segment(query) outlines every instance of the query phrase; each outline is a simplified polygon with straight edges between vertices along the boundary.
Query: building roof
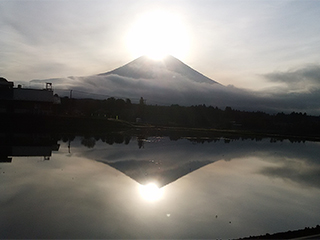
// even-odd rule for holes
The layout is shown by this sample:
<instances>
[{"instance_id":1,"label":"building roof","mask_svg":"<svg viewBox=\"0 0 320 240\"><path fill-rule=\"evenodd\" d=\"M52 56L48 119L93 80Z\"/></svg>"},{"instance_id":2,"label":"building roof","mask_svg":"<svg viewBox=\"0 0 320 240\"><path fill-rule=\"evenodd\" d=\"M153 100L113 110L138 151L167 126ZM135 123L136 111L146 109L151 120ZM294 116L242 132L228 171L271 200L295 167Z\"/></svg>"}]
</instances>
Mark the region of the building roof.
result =
<instances>
[{"instance_id":1,"label":"building roof","mask_svg":"<svg viewBox=\"0 0 320 240\"><path fill-rule=\"evenodd\" d=\"M13 82L10 82L6 79L2 77L0 77L0 85L3 86L12 86L13 88Z\"/></svg>"}]
</instances>

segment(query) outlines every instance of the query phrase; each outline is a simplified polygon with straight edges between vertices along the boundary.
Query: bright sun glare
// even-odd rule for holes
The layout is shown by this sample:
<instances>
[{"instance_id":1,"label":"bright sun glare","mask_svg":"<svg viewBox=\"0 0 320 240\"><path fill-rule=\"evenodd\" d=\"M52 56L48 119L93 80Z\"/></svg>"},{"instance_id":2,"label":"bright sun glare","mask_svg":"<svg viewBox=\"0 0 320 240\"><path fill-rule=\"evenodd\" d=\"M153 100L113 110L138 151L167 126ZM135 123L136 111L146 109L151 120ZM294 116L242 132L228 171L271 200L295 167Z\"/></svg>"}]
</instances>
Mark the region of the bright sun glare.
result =
<instances>
[{"instance_id":1,"label":"bright sun glare","mask_svg":"<svg viewBox=\"0 0 320 240\"><path fill-rule=\"evenodd\" d=\"M163 191L163 189L158 187L157 185L153 183L150 183L146 185L140 185L140 193L143 198L148 201L154 201L158 200L162 197Z\"/></svg>"},{"instance_id":2,"label":"bright sun glare","mask_svg":"<svg viewBox=\"0 0 320 240\"><path fill-rule=\"evenodd\" d=\"M186 28L181 19L176 15L161 11L155 11L144 15L134 24L129 32L127 40L128 47L135 57L146 55L154 59L161 59L167 55L172 55L181 59L187 53L189 46L189 40Z\"/></svg>"}]
</instances>

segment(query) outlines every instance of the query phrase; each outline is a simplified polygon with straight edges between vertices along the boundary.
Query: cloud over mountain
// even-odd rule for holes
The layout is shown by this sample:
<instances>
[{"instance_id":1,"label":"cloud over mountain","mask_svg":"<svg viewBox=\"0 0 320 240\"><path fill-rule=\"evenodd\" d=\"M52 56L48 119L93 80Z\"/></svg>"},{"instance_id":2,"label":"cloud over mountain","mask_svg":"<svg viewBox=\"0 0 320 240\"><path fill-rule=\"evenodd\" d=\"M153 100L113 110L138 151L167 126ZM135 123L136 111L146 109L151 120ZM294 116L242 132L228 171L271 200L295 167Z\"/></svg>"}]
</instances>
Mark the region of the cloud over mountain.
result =
<instances>
[{"instance_id":1,"label":"cloud over mountain","mask_svg":"<svg viewBox=\"0 0 320 240\"><path fill-rule=\"evenodd\" d=\"M52 82L55 90L60 96L68 96L71 89L74 98L106 98L110 97L123 98L129 98L135 103L142 97L147 100L147 104L152 104L167 105L176 104L189 106L203 104L215 106L222 108L229 106L236 109L254 111L283 112L288 112L295 111L316 114L320 112L319 101L320 103L320 92L318 75L320 66L310 66L290 72L281 72L265 74L264 76L270 81L281 82L293 87L288 92L288 88L279 88L263 92L257 92L244 89L240 89L232 86L224 86L196 71L172 56L169 56L162 61L158 61L152 60L146 57L141 57L127 64L112 71L96 75L84 77L74 77L40 80L33 80L34 83ZM307 91L291 91L304 83L308 86Z\"/></svg>"}]
</instances>

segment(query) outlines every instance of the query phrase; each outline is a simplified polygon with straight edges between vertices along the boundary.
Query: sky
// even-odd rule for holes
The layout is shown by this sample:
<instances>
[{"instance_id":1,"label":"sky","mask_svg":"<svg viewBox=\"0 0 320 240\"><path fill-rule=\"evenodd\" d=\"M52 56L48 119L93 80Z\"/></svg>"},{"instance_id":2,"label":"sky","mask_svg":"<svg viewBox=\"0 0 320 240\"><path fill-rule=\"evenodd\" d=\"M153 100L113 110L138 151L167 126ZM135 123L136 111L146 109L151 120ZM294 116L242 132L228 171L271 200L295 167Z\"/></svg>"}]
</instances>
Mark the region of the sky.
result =
<instances>
[{"instance_id":1,"label":"sky","mask_svg":"<svg viewBox=\"0 0 320 240\"><path fill-rule=\"evenodd\" d=\"M320 0L297 1L293 0L266 1L222 0L172 0L168 1L144 0L69 0L65 1L59 0L32 1L24 0L1 0L0 5L0 75L11 81L26 81L73 76L88 76L110 71L129 62L153 49L167 48L168 52L206 76L226 86L231 85L240 88L260 91L276 89L287 93L308 91L320 88ZM158 39L150 37L153 33ZM153 46L147 43L153 41Z\"/></svg>"}]
</instances>

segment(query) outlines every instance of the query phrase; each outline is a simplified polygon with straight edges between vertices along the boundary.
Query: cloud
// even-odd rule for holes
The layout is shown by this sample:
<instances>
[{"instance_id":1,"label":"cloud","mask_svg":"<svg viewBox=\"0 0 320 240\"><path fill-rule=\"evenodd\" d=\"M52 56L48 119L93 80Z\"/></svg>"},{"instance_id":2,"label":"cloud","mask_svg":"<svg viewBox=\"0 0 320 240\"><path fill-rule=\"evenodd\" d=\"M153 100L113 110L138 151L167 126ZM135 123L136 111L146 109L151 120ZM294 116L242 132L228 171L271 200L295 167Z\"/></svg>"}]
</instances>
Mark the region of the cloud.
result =
<instances>
[{"instance_id":1,"label":"cloud","mask_svg":"<svg viewBox=\"0 0 320 240\"><path fill-rule=\"evenodd\" d=\"M93 95L99 94L102 96L111 96L125 98L130 98L139 99L141 96L148 100L149 104L161 104L168 105L175 104L188 105L205 104L217 106L232 104L235 100L246 105L250 99L247 91L238 89L233 87L226 87L216 84L198 83L178 75L173 78L168 76L162 76L159 78L150 79L125 77L114 74L108 75L98 75L86 77L72 77L60 79L36 80L31 81L32 83L45 82L52 82L55 90L58 92L63 89L72 89L75 94L79 93L78 97L81 97L80 94L85 93Z\"/></svg>"},{"instance_id":2,"label":"cloud","mask_svg":"<svg viewBox=\"0 0 320 240\"><path fill-rule=\"evenodd\" d=\"M309 90L313 88L320 88L320 65L307 65L305 67L293 70L290 70L286 72L278 72L268 73L263 75L265 78L271 82L279 83L283 83L289 91L290 90L300 91L305 90Z\"/></svg>"},{"instance_id":3,"label":"cloud","mask_svg":"<svg viewBox=\"0 0 320 240\"><path fill-rule=\"evenodd\" d=\"M30 84L49 82L53 82L54 91L61 96L69 96L70 90L73 92L73 97L78 98L93 98L104 99L109 97L124 98L128 98L137 103L141 97L147 100L147 104L169 105L176 104L187 106L203 104L224 108L230 106L235 109L251 111L263 111L271 113L283 112L290 113L294 111L299 112L305 112L309 114L320 114L320 88L315 88L308 91L301 92L295 91L289 92L276 90L272 91L258 92L237 88L233 86L224 86L216 84L199 83L178 75L174 77L167 75L149 79L125 77L114 74L107 75L97 75L85 77L74 77L39 80L33 80ZM314 67L312 70L296 71L312 79L315 84L317 80L316 75L317 72Z\"/></svg>"}]
</instances>

